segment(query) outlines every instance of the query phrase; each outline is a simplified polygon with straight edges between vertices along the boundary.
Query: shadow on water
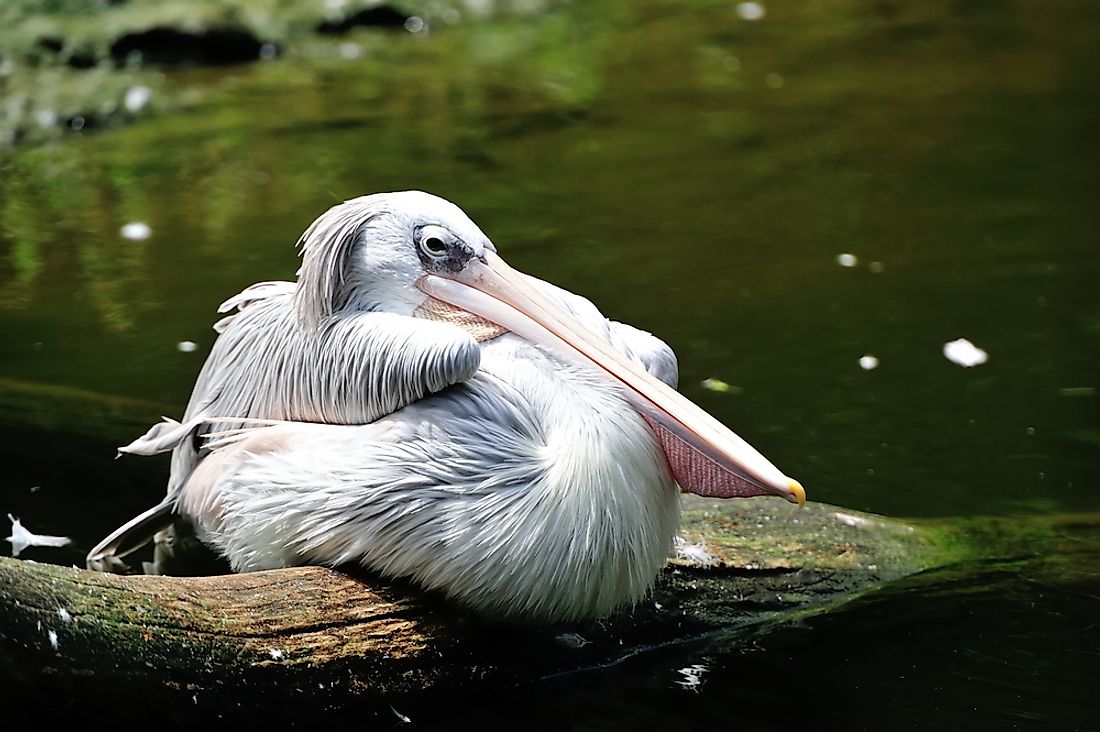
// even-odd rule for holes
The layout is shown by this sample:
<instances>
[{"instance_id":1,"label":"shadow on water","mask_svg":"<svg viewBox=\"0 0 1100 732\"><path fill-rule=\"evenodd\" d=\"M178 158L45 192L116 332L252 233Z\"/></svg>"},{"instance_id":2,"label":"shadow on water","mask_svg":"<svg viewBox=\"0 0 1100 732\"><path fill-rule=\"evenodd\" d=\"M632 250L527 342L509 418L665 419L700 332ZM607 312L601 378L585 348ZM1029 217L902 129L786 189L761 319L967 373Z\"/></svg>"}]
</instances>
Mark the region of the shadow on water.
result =
<instances>
[{"instance_id":1,"label":"shadow on water","mask_svg":"<svg viewBox=\"0 0 1100 732\"><path fill-rule=\"evenodd\" d=\"M1081 690L1081 681L1100 672L1100 625L1095 621L1100 595L1095 584L1100 558L1097 515L1068 521L1052 535L1042 522L1007 521L990 535L994 545L999 535L1020 547L1016 557L969 560L917 574L823 613L727 630L638 654L605 669L586 669L516 690L498 690L442 705L410 702L393 708L426 728L474 730L522 723L535 729L722 729L734 726L748 730L805 727L820 729L1090 729L1096 706ZM959 528L946 521L938 525L948 535ZM987 546L991 556L1011 547ZM387 710L371 710L384 722Z\"/></svg>"},{"instance_id":2,"label":"shadow on water","mask_svg":"<svg viewBox=\"0 0 1100 732\"><path fill-rule=\"evenodd\" d=\"M297 233L331 203L366 192L421 187L457 201L487 231L513 265L591 297L608 314L651 330L672 343L681 358L681 388L805 483L813 499L887 514L935 516L1016 515L1100 510L1099 301L1095 221L1100 18L1094 8L1033 3L910 3L840 1L768 8L763 20L745 21L730 3L580 2L521 19L464 23L422 37L362 30L342 39L317 41L277 62L222 70L176 70L167 77L202 99L179 114L10 153L0 160L0 376L14 382L63 387L169 405L177 417L209 345L216 304L249 283L293 276ZM994 568L956 593L924 593L917 579L883 597L756 640L692 652L627 674L600 699L506 697L487 701L465 721L431 709L400 710L417 721L478 727L513 718L583 728L762 728L782 723L840 727L1085 728L1096 723L1096 562L1084 576L1048 588L1041 573L999 578ZM12 446L4 505L42 532L73 535L73 556L156 495L167 471L161 463L112 459L118 429L66 426L64 399L43 405L33 428L6 421ZM990 355L984 365L965 369L943 358L944 343L966 336ZM129 221L149 224L149 239L125 240L118 232ZM703 388L707 377L732 385L724 394ZM362 53L341 59L340 44L350 42Z\"/></svg>"}]
</instances>

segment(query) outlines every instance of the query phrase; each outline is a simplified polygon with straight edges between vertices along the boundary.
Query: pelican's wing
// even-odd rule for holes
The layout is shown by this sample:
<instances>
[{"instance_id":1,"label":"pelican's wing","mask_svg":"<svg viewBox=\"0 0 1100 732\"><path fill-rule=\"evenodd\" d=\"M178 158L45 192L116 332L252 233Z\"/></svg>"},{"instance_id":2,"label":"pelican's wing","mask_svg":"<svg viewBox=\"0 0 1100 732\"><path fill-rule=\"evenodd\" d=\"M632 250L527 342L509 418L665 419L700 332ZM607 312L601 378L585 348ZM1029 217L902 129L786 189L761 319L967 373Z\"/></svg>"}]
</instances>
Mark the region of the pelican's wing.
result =
<instances>
[{"instance_id":1,"label":"pelican's wing","mask_svg":"<svg viewBox=\"0 0 1100 732\"><path fill-rule=\"evenodd\" d=\"M293 283L257 284L229 301L222 308L240 307L241 311L219 322L221 332L198 378L182 422L162 421L121 451L140 455L173 450L172 466L166 501L144 520L137 520L113 533L89 553L89 563L110 564L110 557L142 546L144 537L133 534L162 528L154 523L171 521L171 508L179 489L207 452L201 438L204 433L239 428L238 417L336 424L367 424L474 375L480 366L481 348L471 335L454 325L392 314L357 311L336 314L326 319L316 332L303 329L293 307Z\"/></svg>"},{"instance_id":2,"label":"pelican's wing","mask_svg":"<svg viewBox=\"0 0 1100 732\"><path fill-rule=\"evenodd\" d=\"M458 511L489 510L481 517L458 520L458 524L484 528L489 535L494 503L476 503L474 497L509 496L536 481L544 468L544 432L524 395L484 371L456 389L366 426L339 426L290 422L244 430L218 442L181 488L178 511L192 520L200 538L228 560L237 572L297 565L363 562L390 576L414 576L430 570L428 557L448 542Z\"/></svg>"},{"instance_id":3,"label":"pelican's wing","mask_svg":"<svg viewBox=\"0 0 1100 732\"><path fill-rule=\"evenodd\" d=\"M593 332L628 357L640 364L654 377L675 388L678 382L678 363L674 351L656 336L627 324L607 319L594 304L587 299L574 293L525 274L532 285L561 306Z\"/></svg>"},{"instance_id":4,"label":"pelican's wing","mask_svg":"<svg viewBox=\"0 0 1100 732\"><path fill-rule=\"evenodd\" d=\"M303 329L293 308L293 287L279 287L290 283L263 283L226 302L226 306L243 306L240 312L221 322L223 329L198 378L182 422L183 428L168 431L177 441L167 445L164 427L156 427L146 436L123 450L130 452L149 452L135 448L156 443L157 451L174 448L169 494L187 478L202 454L201 433L238 427L232 420L211 425L209 418L259 418L335 424L363 424L372 422L427 395L470 378L480 366L480 347L468 333L452 325L392 314L357 311L330 316L315 333Z\"/></svg>"},{"instance_id":5,"label":"pelican's wing","mask_svg":"<svg viewBox=\"0 0 1100 732\"><path fill-rule=\"evenodd\" d=\"M315 333L302 328L294 309L291 287L251 301L226 324L198 378L183 422L199 416L234 416L341 424L367 424L427 395L472 377L480 365L480 347L466 331L452 325L387 313L356 311L340 312L326 319ZM248 294L248 289L227 305Z\"/></svg>"},{"instance_id":6,"label":"pelican's wing","mask_svg":"<svg viewBox=\"0 0 1100 732\"><path fill-rule=\"evenodd\" d=\"M642 365L654 377L674 388L678 386L678 362L674 351L663 341L650 333L621 322L609 321L611 345Z\"/></svg>"}]
</instances>

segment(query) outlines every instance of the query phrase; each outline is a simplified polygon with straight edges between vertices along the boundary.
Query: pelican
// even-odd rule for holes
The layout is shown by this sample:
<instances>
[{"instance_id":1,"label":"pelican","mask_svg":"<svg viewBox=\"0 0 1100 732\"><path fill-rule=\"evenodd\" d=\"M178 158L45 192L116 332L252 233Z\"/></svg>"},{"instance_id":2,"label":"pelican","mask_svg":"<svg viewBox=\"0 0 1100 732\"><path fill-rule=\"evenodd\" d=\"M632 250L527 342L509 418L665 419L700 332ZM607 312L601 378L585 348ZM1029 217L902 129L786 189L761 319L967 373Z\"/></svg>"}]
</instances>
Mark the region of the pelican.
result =
<instances>
[{"instance_id":1,"label":"pelican","mask_svg":"<svg viewBox=\"0 0 1100 732\"><path fill-rule=\"evenodd\" d=\"M302 259L296 282L265 282L251 286L223 304L215 342L181 421L164 420L121 451L140 454L174 450L166 500L114 531L89 553L89 567L104 567L132 550L174 518L182 518L238 572L302 565L363 565L389 578L404 578L487 617L553 622L598 618L645 596L668 554L679 523L679 489L722 498L774 494L802 504L805 490L734 433L675 391L678 363L669 346L650 334L604 317L589 300L511 269L498 255L492 242L460 208L428 193L411 191L363 196L335 206L319 217L298 240Z\"/></svg>"}]
</instances>

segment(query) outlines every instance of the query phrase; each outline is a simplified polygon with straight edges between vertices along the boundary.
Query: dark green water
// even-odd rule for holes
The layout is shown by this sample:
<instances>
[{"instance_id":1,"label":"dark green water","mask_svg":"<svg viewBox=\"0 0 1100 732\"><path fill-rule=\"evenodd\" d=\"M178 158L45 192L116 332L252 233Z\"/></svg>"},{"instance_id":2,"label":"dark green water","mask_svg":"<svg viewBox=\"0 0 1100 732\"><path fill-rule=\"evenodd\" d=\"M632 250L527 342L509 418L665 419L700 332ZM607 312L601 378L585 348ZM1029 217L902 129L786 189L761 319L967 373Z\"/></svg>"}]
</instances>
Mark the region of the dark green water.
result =
<instances>
[{"instance_id":1,"label":"dark green water","mask_svg":"<svg viewBox=\"0 0 1100 732\"><path fill-rule=\"evenodd\" d=\"M338 200L374 191L419 188L453 199L476 219L513 266L589 296L608 314L660 334L680 356L682 389L806 485L811 499L900 516L1020 515L1100 511L1100 257L1097 253L1100 12L1086 3L984 2L891 3L839 0L772 8L760 22L741 21L732 3L589 2L510 22L461 24L426 36L365 32L352 37L362 57L341 61L335 43L317 44L286 60L229 70L177 72L174 81L203 92L203 100L181 115L13 153L0 161L0 377L174 404L178 417L209 344L216 304L253 281L293 277L295 238L316 215ZM758 649L702 655L703 685L688 691L675 668L629 675L606 697L563 705L519 699L500 709L469 710L470 724L535 715L552 728L765 728L776 722L858 728L1099 728L1100 709L1092 689L1100 678L1099 583L1095 565L1069 586L1033 577L948 599L903 592L870 610L859 605L763 641ZM38 449L13 454L3 504L38 530L76 537L83 548L156 496L167 468L149 460L113 462L110 443L41 433ZM967 369L945 360L942 345L962 336L986 350L989 362ZM117 233L130 220L151 225L148 241L127 241ZM737 387L727 394L702 388L709 376ZM860 369L863 355L877 356L878 369ZM855 268L837 264L841 252L857 256Z\"/></svg>"}]
</instances>

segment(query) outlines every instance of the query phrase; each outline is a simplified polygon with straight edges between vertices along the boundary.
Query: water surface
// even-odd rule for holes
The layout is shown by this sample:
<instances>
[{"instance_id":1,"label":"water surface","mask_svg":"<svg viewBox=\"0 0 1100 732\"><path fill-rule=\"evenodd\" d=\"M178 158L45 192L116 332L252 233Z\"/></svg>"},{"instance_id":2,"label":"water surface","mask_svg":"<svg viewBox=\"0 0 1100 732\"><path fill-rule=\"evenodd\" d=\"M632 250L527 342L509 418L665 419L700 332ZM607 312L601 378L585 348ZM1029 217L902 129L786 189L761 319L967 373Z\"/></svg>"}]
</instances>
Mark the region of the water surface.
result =
<instances>
[{"instance_id":1,"label":"water surface","mask_svg":"<svg viewBox=\"0 0 1100 732\"><path fill-rule=\"evenodd\" d=\"M1099 258L1096 254L1100 12L1086 4L940 2L922 5L844 0L768 8L763 20L743 21L732 3L604 2L564 5L535 17L449 26L423 36L371 31L306 47L280 61L225 70L172 72L172 81L202 92L202 100L182 114L14 152L0 162L0 377L156 402L178 417L209 345L217 303L254 281L293 277L296 237L316 215L337 201L375 191L420 188L452 199L471 214L513 266L589 296L608 314L666 338L681 358L681 389L805 483L811 499L900 516L1026 515L1100 510ZM940 603L905 593L869 611L858 606L763 642L762 649L708 655L701 686L685 690L677 670L625 681L615 699L540 712L581 727L704 728L820 720L856 727L1093 727L1099 717L1089 689L1098 676L1097 579L1067 588L1019 583ZM167 469L156 461L112 461L112 442L62 431L23 431L2 505L38 530L72 535L81 550L156 496ZM988 363L966 369L944 358L943 345L962 336L988 352ZM148 240L126 241L118 229L132 220L149 223ZM778 679L797 679L811 706L794 706ZM703 388L707 377L733 385L725 394ZM359 58L342 59L339 43L358 43ZM860 368L866 354L879 359L875 370Z\"/></svg>"}]
</instances>

